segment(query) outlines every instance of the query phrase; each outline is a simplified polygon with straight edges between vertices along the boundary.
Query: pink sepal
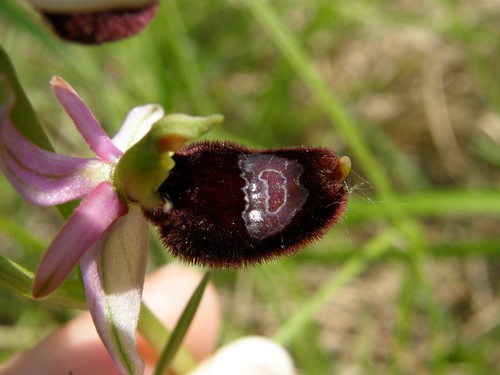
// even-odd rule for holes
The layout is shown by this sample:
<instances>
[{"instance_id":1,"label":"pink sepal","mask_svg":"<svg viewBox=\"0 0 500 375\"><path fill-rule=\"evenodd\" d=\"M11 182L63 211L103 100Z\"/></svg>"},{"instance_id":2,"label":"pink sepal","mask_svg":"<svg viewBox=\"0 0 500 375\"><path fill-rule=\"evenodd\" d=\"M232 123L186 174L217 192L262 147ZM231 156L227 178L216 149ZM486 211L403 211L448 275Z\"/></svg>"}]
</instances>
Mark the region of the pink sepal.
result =
<instances>
[{"instance_id":1,"label":"pink sepal","mask_svg":"<svg viewBox=\"0 0 500 375\"><path fill-rule=\"evenodd\" d=\"M34 297L41 297L50 293L58 287L64 280L85 252L89 250L110 226L120 217L128 213L128 206L117 195L111 183L106 181L97 186L82 202L58 234L45 254L35 276L33 291Z\"/></svg>"},{"instance_id":2,"label":"pink sepal","mask_svg":"<svg viewBox=\"0 0 500 375\"><path fill-rule=\"evenodd\" d=\"M100 124L91 111L84 102L70 85L60 77L53 77L51 82L55 94L58 100L72 119L91 150L95 153L97 157L106 162L112 163L117 161L121 157L122 153L114 144L102 128Z\"/></svg>"}]
</instances>

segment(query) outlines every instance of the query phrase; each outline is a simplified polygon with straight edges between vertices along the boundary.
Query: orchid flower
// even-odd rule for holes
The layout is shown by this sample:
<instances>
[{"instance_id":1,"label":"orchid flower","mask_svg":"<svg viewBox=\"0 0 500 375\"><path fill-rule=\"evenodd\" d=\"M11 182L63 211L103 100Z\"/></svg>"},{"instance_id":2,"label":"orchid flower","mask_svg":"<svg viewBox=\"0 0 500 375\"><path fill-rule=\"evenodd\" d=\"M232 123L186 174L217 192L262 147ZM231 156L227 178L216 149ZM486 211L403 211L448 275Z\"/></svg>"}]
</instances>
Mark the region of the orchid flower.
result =
<instances>
[{"instance_id":1,"label":"orchid flower","mask_svg":"<svg viewBox=\"0 0 500 375\"><path fill-rule=\"evenodd\" d=\"M140 309L143 282L145 274L149 233L148 224L141 212L165 203L156 189L168 176L173 165L172 154L186 141L199 136L221 121L222 116L194 117L178 114L165 116L161 105L150 104L132 109L114 138L110 139L90 110L70 85L61 78L55 76L51 82L56 98L72 119L88 146L95 154L96 158L79 158L58 154L41 148L34 144L21 132L11 116L16 100L14 92L5 77L0 76L0 121L0 168L19 194L30 203L40 206L58 205L77 199L83 200L50 245L36 273L33 291L34 297L44 297L53 291L64 281L76 264L80 262L87 302L98 333L120 371L129 374L143 374L144 364L137 351L135 336Z\"/></svg>"},{"instance_id":2,"label":"orchid flower","mask_svg":"<svg viewBox=\"0 0 500 375\"><path fill-rule=\"evenodd\" d=\"M74 0L27 0L34 8L42 14L44 18L61 38L84 44L98 44L118 40L132 36L143 30L150 22L158 10L158 0L88 0L84 1Z\"/></svg>"}]
</instances>

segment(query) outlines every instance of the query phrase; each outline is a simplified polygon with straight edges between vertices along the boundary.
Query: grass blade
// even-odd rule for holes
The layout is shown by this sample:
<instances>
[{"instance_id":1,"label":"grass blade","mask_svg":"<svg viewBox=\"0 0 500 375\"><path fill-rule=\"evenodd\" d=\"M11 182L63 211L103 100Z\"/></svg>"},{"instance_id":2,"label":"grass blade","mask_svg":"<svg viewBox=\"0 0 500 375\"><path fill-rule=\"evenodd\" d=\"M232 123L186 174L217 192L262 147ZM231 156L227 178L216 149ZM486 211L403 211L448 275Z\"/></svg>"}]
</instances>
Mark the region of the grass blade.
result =
<instances>
[{"instance_id":1,"label":"grass blade","mask_svg":"<svg viewBox=\"0 0 500 375\"><path fill-rule=\"evenodd\" d=\"M207 271L194 292L187 304L164 350L163 351L158 363L155 373L155 375L161 375L165 373L170 364L177 352L196 312L211 275L211 271Z\"/></svg>"}]
</instances>

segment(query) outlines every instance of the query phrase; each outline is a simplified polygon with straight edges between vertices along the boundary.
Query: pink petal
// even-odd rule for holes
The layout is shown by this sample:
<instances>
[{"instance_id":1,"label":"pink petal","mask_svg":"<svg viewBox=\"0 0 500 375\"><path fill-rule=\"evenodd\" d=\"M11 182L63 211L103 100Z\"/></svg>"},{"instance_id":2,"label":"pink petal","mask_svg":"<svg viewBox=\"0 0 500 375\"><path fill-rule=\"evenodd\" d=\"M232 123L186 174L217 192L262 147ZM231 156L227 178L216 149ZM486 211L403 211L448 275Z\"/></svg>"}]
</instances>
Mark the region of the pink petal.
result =
<instances>
[{"instance_id":1,"label":"pink petal","mask_svg":"<svg viewBox=\"0 0 500 375\"><path fill-rule=\"evenodd\" d=\"M113 163L119 159L122 153L112 142L108 136L104 131L91 111L71 86L60 77L53 77L51 82L53 86L54 92L58 100L72 119L88 145L100 159L106 162Z\"/></svg>"},{"instance_id":2,"label":"pink petal","mask_svg":"<svg viewBox=\"0 0 500 375\"><path fill-rule=\"evenodd\" d=\"M141 304L142 290L146 268L148 240L149 239L148 224L144 218L140 207L132 206L128 215L119 219L107 232L82 258L80 262L86 292L87 302L97 330L102 340L121 372L128 374L142 374L144 370L144 364L137 351L136 340L136 332Z\"/></svg>"},{"instance_id":3,"label":"pink petal","mask_svg":"<svg viewBox=\"0 0 500 375\"><path fill-rule=\"evenodd\" d=\"M161 119L164 115L164 110L160 105L154 104L150 104L133 108L128 114L120 130L113 139L113 143L123 152L124 152L141 139L148 133L154 123Z\"/></svg>"},{"instance_id":4,"label":"pink petal","mask_svg":"<svg viewBox=\"0 0 500 375\"><path fill-rule=\"evenodd\" d=\"M75 158L54 153L41 148L32 143L15 127L10 118L13 102L11 101L3 106L0 111L0 168L11 183L24 199L33 204L43 206L61 204L81 197L87 194L103 180L110 179L111 165L104 163L97 159L89 159Z\"/></svg>"},{"instance_id":5,"label":"pink petal","mask_svg":"<svg viewBox=\"0 0 500 375\"><path fill-rule=\"evenodd\" d=\"M82 202L61 230L48 249L36 273L33 291L34 297L41 297L50 293L61 284L81 257L103 234L119 217L127 213L128 207L117 195L111 183L106 181L97 186Z\"/></svg>"},{"instance_id":6,"label":"pink petal","mask_svg":"<svg viewBox=\"0 0 500 375\"><path fill-rule=\"evenodd\" d=\"M47 151L35 145L22 136L10 122L1 128L0 149L0 167L8 179L22 197L33 205L46 206L61 204L85 196L101 182L110 179L111 165L102 162L97 159L83 159L66 156ZM3 143L4 139L10 142Z\"/></svg>"}]
</instances>

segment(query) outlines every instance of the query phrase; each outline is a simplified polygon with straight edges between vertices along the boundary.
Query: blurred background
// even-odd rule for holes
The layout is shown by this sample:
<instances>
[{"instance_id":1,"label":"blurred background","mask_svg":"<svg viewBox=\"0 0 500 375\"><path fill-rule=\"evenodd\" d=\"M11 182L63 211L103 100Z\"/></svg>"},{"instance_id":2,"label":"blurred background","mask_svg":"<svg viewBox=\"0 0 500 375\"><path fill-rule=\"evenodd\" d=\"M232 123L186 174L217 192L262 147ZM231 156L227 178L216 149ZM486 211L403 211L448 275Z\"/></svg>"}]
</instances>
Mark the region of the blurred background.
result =
<instances>
[{"instance_id":1,"label":"blurred background","mask_svg":"<svg viewBox=\"0 0 500 375\"><path fill-rule=\"evenodd\" d=\"M22 84L58 152L88 157L86 147L50 91L49 77L59 74L73 86L85 100L112 136L132 107L147 103L161 103L167 111L202 115L221 112L226 121L207 137L230 140L254 147L325 146L351 158L354 170L349 180L351 203L345 218L320 241L293 256L251 269L215 272L214 281L222 297L225 320L220 344L250 333L274 338L291 350L300 374L500 374L500 2L493 0L354 0L279 1L243 0L160 0L160 11L145 32L124 41L92 47L63 42L54 36L38 14L22 1L5 0L0 3L0 43L10 55ZM55 209L34 207L22 201L4 178L0 175L0 252L33 271L62 222ZM0 289L0 361L32 345L79 312L50 308ZM152 232L150 268L173 261Z\"/></svg>"}]
</instances>

